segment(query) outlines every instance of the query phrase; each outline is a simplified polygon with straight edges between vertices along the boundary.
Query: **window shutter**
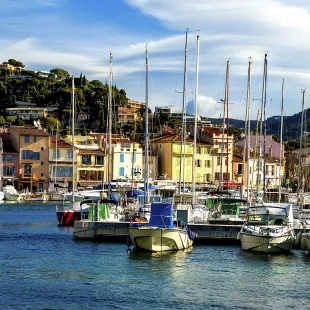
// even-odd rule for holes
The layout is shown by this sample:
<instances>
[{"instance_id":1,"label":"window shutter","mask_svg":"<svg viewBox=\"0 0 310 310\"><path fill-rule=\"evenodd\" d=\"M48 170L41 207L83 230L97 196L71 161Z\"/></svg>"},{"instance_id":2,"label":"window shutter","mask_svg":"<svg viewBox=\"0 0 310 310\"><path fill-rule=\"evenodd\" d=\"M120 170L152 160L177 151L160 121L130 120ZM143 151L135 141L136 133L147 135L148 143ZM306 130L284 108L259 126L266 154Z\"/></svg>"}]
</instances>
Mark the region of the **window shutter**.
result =
<instances>
[{"instance_id":1,"label":"window shutter","mask_svg":"<svg viewBox=\"0 0 310 310\"><path fill-rule=\"evenodd\" d=\"M6 176L6 166L4 166L3 169L3 176Z\"/></svg>"}]
</instances>

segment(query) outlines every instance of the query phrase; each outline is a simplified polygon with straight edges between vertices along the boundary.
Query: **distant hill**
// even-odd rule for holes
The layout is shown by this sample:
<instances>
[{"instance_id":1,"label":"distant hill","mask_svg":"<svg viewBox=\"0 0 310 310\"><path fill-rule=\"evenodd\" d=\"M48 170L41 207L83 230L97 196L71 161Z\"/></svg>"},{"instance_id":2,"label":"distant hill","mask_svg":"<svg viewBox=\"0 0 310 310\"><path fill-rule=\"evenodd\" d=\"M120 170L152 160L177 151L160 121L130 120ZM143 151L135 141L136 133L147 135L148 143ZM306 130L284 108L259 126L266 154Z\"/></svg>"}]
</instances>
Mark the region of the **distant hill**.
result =
<instances>
[{"instance_id":1,"label":"distant hill","mask_svg":"<svg viewBox=\"0 0 310 310\"><path fill-rule=\"evenodd\" d=\"M301 112L298 113L291 116L283 116L283 141L294 140L299 140L300 136L301 116ZM280 116L273 116L266 119L266 130L267 134L277 135L279 138L280 134ZM229 119L229 125L237 127L244 130L244 120L233 119ZM223 119L215 118L209 118L213 124L221 124ZM307 117L306 118L304 131L310 132L310 123ZM251 130L255 130L257 125L255 120L251 120ZM310 118L310 109L305 109L304 114Z\"/></svg>"}]
</instances>

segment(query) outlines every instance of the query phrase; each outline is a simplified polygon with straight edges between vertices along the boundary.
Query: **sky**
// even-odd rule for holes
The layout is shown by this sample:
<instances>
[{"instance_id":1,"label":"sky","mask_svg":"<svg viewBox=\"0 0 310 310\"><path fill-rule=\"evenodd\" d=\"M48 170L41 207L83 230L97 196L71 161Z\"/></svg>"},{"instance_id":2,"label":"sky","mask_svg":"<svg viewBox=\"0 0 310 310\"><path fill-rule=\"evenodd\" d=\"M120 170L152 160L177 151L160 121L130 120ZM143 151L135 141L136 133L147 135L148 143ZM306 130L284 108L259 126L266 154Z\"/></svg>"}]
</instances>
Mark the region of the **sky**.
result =
<instances>
[{"instance_id":1,"label":"sky","mask_svg":"<svg viewBox=\"0 0 310 310\"><path fill-rule=\"evenodd\" d=\"M145 50L148 43L149 79L148 95L150 108L154 111L155 106L173 106L175 111L181 111L184 69L185 32L188 28L188 48L186 86L187 112L194 112L196 76L196 46L198 29L200 41L197 108L200 116L222 118L223 105L220 100L224 95L226 64L228 60L230 65L229 84L229 118L245 119L248 61L251 56L251 77L250 116L254 121L257 117L257 113L261 106L261 100L264 54L268 52L266 116L280 115L282 82L284 78L284 115L289 116L300 112L302 105L301 89L306 89L306 97L305 108L307 108L307 89L309 85L310 61L310 0L190 0L86 0L0 0L0 62L13 58L23 62L27 69L48 71L54 68L63 68L73 75L79 76L81 72L90 80L98 79L105 83L108 78L110 51L113 56L113 84L120 89L126 89L127 97L133 100L145 101Z\"/></svg>"}]
</instances>

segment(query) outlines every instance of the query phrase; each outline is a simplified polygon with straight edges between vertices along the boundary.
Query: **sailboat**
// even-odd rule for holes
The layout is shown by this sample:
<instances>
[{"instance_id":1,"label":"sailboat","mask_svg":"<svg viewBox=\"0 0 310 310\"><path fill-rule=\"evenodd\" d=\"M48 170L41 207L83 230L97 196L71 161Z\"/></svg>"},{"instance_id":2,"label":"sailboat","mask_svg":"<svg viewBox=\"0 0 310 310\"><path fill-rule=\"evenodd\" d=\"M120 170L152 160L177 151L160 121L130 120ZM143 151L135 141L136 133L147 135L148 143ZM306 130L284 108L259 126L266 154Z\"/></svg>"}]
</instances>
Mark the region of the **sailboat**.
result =
<instances>
[{"instance_id":1,"label":"sailboat","mask_svg":"<svg viewBox=\"0 0 310 310\"><path fill-rule=\"evenodd\" d=\"M246 221L238 234L237 239L241 241L241 246L243 250L248 251L266 253L274 253L291 252L295 238L293 227L293 212L291 204L275 203L265 203L266 197L265 170L266 172L266 158L265 154L266 142L265 138L266 134L266 119L265 115L266 99L267 66L267 54L265 54L264 67L264 74L262 95L263 115L262 113L261 123L264 116L264 189L264 203L255 203L249 207ZM247 106L249 103L249 82L248 87ZM250 80L250 70L248 73L248 80Z\"/></svg>"},{"instance_id":2,"label":"sailboat","mask_svg":"<svg viewBox=\"0 0 310 310\"><path fill-rule=\"evenodd\" d=\"M63 200L62 204L56 206L56 215L59 225L64 226L70 226L74 225L74 221L79 220L83 217L87 218L89 211L89 205L80 200L75 202L75 155L74 144L75 122L75 92L74 77L72 77L72 90L71 94L72 114L72 191L71 196L72 202L68 203Z\"/></svg>"},{"instance_id":3,"label":"sailboat","mask_svg":"<svg viewBox=\"0 0 310 310\"><path fill-rule=\"evenodd\" d=\"M132 243L137 249L153 252L157 252L186 249L192 246L195 235L187 227L180 225L178 221L174 222L173 217L173 207L171 203L160 203L151 203L149 223L143 224L138 223L136 224L132 224L129 230L129 247ZM145 124L145 161L147 161L148 155L148 50L146 45L146 98L145 103L146 107ZM148 196L148 166L146 163L145 167L144 176L146 192L145 197L145 203L148 204L149 197ZM187 37L187 31L186 33L186 39Z\"/></svg>"}]
</instances>

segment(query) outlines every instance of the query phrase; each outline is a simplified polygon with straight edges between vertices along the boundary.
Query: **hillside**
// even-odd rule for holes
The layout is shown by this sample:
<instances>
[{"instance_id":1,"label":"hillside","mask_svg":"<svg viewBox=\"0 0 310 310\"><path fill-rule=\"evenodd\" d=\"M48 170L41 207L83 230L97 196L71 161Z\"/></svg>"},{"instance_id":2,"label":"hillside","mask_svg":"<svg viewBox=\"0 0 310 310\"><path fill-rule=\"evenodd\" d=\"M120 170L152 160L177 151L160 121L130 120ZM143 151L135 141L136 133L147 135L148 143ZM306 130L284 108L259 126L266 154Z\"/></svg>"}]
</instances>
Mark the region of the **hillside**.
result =
<instances>
[{"instance_id":1,"label":"hillside","mask_svg":"<svg viewBox=\"0 0 310 310\"><path fill-rule=\"evenodd\" d=\"M301 112L298 113L291 116L287 116L283 117L283 141L294 140L299 140L300 136L301 116ZM275 135L279 137L280 135L280 116L273 116L266 119L266 130L267 134ZM238 128L244 129L244 121L236 119L229 119L229 124ZM211 122L215 124L221 124L223 119L214 118L210 118ZM306 119L304 131L310 132L310 127L309 120ZM255 130L257 125L255 121L251 120L251 130ZM310 115L310 109L305 109L305 116Z\"/></svg>"}]
</instances>

